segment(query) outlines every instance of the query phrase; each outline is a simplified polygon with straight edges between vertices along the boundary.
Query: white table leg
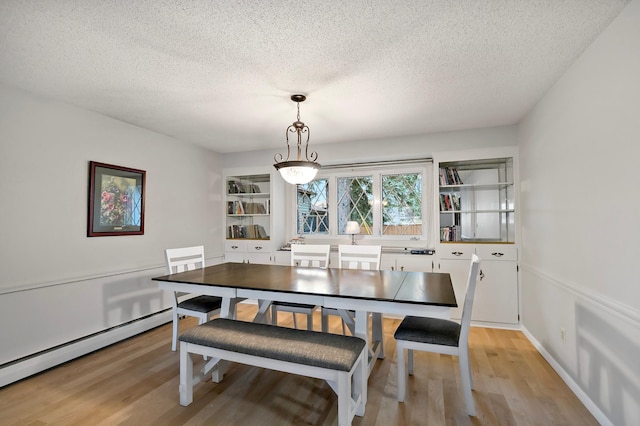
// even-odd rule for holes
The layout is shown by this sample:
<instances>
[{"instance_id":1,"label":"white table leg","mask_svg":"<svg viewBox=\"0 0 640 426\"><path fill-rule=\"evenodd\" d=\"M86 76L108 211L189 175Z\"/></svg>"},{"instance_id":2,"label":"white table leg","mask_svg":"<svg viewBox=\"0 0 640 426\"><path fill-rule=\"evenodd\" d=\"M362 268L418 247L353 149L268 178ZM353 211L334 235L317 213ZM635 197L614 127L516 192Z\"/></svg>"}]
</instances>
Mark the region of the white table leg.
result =
<instances>
[{"instance_id":1,"label":"white table leg","mask_svg":"<svg viewBox=\"0 0 640 426\"><path fill-rule=\"evenodd\" d=\"M377 342L379 347L378 356L379 359L384 359L384 343L382 325L382 314L373 312L372 315L372 341L375 346Z\"/></svg>"},{"instance_id":2,"label":"white table leg","mask_svg":"<svg viewBox=\"0 0 640 426\"><path fill-rule=\"evenodd\" d=\"M270 318L270 309L272 302L271 300L258 300L258 311L254 317L253 322L259 323L270 324L271 323Z\"/></svg>"}]
</instances>

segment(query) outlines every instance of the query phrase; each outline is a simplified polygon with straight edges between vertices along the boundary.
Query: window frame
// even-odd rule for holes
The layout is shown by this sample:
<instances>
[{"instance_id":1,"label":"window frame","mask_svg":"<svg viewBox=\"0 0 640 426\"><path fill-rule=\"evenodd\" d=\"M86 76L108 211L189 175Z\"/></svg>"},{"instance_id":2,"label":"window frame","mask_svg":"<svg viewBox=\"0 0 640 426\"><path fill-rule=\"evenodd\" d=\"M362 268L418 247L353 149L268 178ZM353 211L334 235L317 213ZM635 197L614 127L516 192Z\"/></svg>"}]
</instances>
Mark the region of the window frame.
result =
<instances>
[{"instance_id":1,"label":"window frame","mask_svg":"<svg viewBox=\"0 0 640 426\"><path fill-rule=\"evenodd\" d=\"M372 188L373 192L373 223L371 235L360 234L358 238L363 240L398 241L429 241L433 239L434 231L433 207L433 162L424 160L410 164L378 166L380 165L337 166L320 170L315 179L327 179L329 188L327 197L329 221L329 232L325 234L298 234L296 221L290 225L288 231L290 235L306 239L323 240L333 240L345 238L348 234L340 234L338 228L337 204L338 198L337 183L338 177L350 177L373 176ZM382 210L381 206L382 190L382 175L415 174L422 174L422 233L418 235L382 235ZM291 201L289 208L293 218L297 217L297 199L295 195L298 188L294 185L290 185L290 191L295 196L289 197Z\"/></svg>"}]
</instances>

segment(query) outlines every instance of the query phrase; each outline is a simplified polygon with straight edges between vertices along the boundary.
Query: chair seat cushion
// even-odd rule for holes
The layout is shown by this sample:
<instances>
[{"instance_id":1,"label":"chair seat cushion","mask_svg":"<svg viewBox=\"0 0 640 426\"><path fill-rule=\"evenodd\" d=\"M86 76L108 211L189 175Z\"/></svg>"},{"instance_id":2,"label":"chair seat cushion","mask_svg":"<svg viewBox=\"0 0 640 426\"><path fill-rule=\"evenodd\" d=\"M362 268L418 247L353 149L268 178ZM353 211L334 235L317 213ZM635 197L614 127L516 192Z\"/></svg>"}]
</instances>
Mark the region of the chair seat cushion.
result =
<instances>
[{"instance_id":1,"label":"chair seat cushion","mask_svg":"<svg viewBox=\"0 0 640 426\"><path fill-rule=\"evenodd\" d=\"M397 340L401 340L457 347L459 344L459 340L461 328L460 324L453 321L435 318L407 316L403 320L395 332L393 337Z\"/></svg>"},{"instance_id":2,"label":"chair seat cushion","mask_svg":"<svg viewBox=\"0 0 640 426\"><path fill-rule=\"evenodd\" d=\"M316 306L314 305L305 304L289 302L275 301L271 303L273 304L271 305L290 307L305 309L309 309L312 310L316 308Z\"/></svg>"},{"instance_id":3,"label":"chair seat cushion","mask_svg":"<svg viewBox=\"0 0 640 426\"><path fill-rule=\"evenodd\" d=\"M191 329L180 336L180 341L256 356L341 371L350 371L366 344L364 340L356 337L287 328L272 325L217 318Z\"/></svg>"},{"instance_id":4,"label":"chair seat cushion","mask_svg":"<svg viewBox=\"0 0 640 426\"><path fill-rule=\"evenodd\" d=\"M222 302L222 298L218 297L210 296L196 296L196 297L185 300L179 303L178 307L198 312L202 312L204 313L213 311L221 308Z\"/></svg>"}]
</instances>

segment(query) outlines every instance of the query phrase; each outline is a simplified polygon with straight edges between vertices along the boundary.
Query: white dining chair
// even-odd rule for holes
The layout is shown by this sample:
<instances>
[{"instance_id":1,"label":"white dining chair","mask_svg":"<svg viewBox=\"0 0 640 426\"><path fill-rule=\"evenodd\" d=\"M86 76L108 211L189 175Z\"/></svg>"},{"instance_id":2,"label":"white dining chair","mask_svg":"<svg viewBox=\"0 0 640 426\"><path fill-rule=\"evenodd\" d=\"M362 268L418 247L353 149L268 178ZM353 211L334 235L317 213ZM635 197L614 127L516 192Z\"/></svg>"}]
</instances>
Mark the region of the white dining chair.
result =
<instances>
[{"instance_id":1,"label":"white dining chair","mask_svg":"<svg viewBox=\"0 0 640 426\"><path fill-rule=\"evenodd\" d=\"M200 295L196 295L189 293L173 292L172 304L173 308L172 314L173 318L172 351L176 351L177 347L178 331L178 321L180 316L189 316L198 318L198 324L202 324L206 322L214 315L219 313L222 303L222 298L213 296ZM165 253L167 269L168 274L178 273L205 267L204 246L195 246L189 247L170 249L166 249Z\"/></svg>"},{"instance_id":2,"label":"white dining chair","mask_svg":"<svg viewBox=\"0 0 640 426\"><path fill-rule=\"evenodd\" d=\"M381 246L367 245L338 245L338 268L370 270L379 270L381 261ZM322 307L322 328L323 332L328 332L328 325L329 315L341 316L337 309ZM342 326L343 334L346 334L345 323L343 319Z\"/></svg>"},{"instance_id":3,"label":"white dining chair","mask_svg":"<svg viewBox=\"0 0 640 426\"><path fill-rule=\"evenodd\" d=\"M315 245L291 244L291 266L312 267L327 269L329 265L330 245ZM272 324L277 324L277 316L278 312L291 312L293 315L294 327L297 328L297 323L296 314L300 313L307 316L307 330L313 330L313 313L319 307L315 305L287 302L274 301L271 306Z\"/></svg>"},{"instance_id":4,"label":"white dining chair","mask_svg":"<svg viewBox=\"0 0 640 426\"><path fill-rule=\"evenodd\" d=\"M467 414L475 417L475 407L472 392L473 385L470 366L468 340L473 303L480 264L480 258L473 254L467 282L466 294L460 323L444 319L409 316L405 317L395 332L394 337L397 343L398 401L402 403L405 399L407 384L405 370L404 349L408 350L408 374L413 375L413 351L416 350L458 356L461 379Z\"/></svg>"}]
</instances>

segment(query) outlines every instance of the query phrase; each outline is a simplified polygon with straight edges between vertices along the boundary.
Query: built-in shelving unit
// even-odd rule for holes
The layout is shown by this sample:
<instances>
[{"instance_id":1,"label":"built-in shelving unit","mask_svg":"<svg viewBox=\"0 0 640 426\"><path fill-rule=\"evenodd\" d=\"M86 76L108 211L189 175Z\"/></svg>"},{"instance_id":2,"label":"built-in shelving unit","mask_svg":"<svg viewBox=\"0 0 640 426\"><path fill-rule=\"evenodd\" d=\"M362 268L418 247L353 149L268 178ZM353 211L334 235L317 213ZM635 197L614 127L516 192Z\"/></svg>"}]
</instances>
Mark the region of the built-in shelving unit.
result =
<instances>
[{"instance_id":1,"label":"built-in shelving unit","mask_svg":"<svg viewBox=\"0 0 640 426\"><path fill-rule=\"evenodd\" d=\"M438 191L440 242L474 242L515 243L515 218L513 158L495 158L495 159L443 162L438 164Z\"/></svg>"},{"instance_id":2,"label":"built-in shelving unit","mask_svg":"<svg viewBox=\"0 0 640 426\"><path fill-rule=\"evenodd\" d=\"M256 239L269 240L271 233L271 176L267 174L256 174L258 175L228 176L226 180L226 231L227 239Z\"/></svg>"}]
</instances>

